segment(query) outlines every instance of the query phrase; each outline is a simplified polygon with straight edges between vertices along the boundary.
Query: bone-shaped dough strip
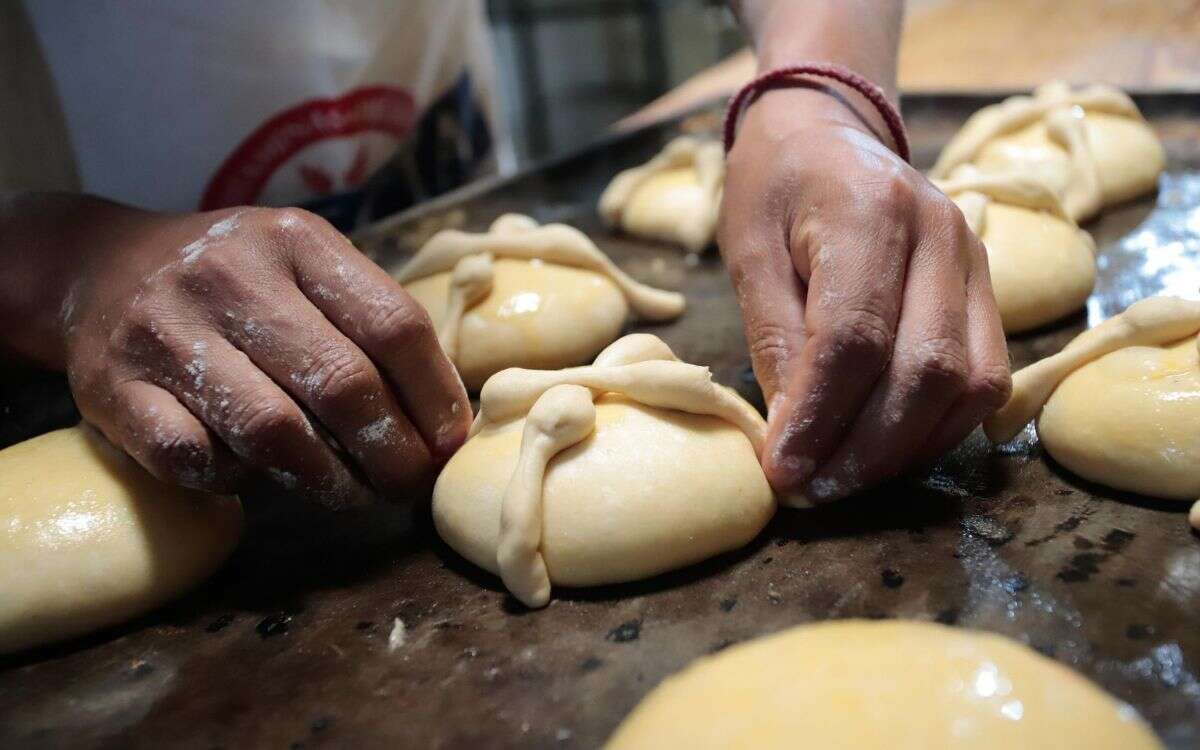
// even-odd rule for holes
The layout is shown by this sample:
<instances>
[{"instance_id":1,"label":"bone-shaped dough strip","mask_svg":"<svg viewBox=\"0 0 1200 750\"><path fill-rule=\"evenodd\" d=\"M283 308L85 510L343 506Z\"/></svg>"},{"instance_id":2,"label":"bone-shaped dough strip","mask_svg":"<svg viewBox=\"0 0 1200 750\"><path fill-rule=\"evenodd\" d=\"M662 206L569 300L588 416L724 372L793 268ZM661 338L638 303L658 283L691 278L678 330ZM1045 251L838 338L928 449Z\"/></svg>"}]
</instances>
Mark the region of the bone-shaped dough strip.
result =
<instances>
[{"instance_id":1,"label":"bone-shaped dough strip","mask_svg":"<svg viewBox=\"0 0 1200 750\"><path fill-rule=\"evenodd\" d=\"M935 186L951 197L964 193L977 193L1000 203L1046 212L1066 221L1071 220L1057 195L1039 179L1013 172L986 172L972 165L964 164L954 170L949 178L932 180Z\"/></svg>"},{"instance_id":2,"label":"bone-shaped dough strip","mask_svg":"<svg viewBox=\"0 0 1200 750\"><path fill-rule=\"evenodd\" d=\"M605 367L587 366L554 371L542 371L511 368L496 374L485 383L480 396L480 411L472 431L474 435L484 424L506 421L526 413L543 393L558 385L573 384L588 387L599 393L614 392L646 405L717 417L729 422L743 431L750 440L756 453L761 455L766 431L761 417L751 406L728 389L713 382L708 368L681 362L653 360L626 365Z\"/></svg>"},{"instance_id":3,"label":"bone-shaped dough strip","mask_svg":"<svg viewBox=\"0 0 1200 750\"><path fill-rule=\"evenodd\" d=\"M441 327L438 332L438 339L446 355L452 362L457 361L460 329L462 318L466 311L486 297L490 293L494 279L494 269L491 256L486 253L464 257L453 268L447 300L446 310Z\"/></svg>"},{"instance_id":4,"label":"bone-shaped dough strip","mask_svg":"<svg viewBox=\"0 0 1200 750\"><path fill-rule=\"evenodd\" d=\"M1082 119L1074 115L1069 107L1063 106L1051 110L1046 117L1047 133L1051 140L1057 143L1067 151L1071 166L1069 179L1062 198L1063 205L1070 216L1076 219L1093 215L1101 208L1102 200L1098 166L1090 145Z\"/></svg>"},{"instance_id":5,"label":"bone-shaped dough strip","mask_svg":"<svg viewBox=\"0 0 1200 750\"><path fill-rule=\"evenodd\" d=\"M1200 303L1172 297L1153 297L1136 302L1120 314L1079 335L1059 353L1026 367L1014 374L1012 395L1007 403L984 423L985 433L993 443L1003 443L1015 437L1025 425L1035 418L1060 382L1077 369L1109 353L1126 347L1160 345L1177 341L1200 331Z\"/></svg>"},{"instance_id":6,"label":"bone-shaped dough strip","mask_svg":"<svg viewBox=\"0 0 1200 750\"><path fill-rule=\"evenodd\" d=\"M529 411L524 428L517 464L502 500L497 562L503 582L515 597L531 608L543 607L549 602L551 584L540 548L542 539L544 478L548 464L559 452L581 441L591 433L595 424L595 408L591 392L581 386L566 384L549 389L540 396Z\"/></svg>"},{"instance_id":7,"label":"bone-shaped dough strip","mask_svg":"<svg viewBox=\"0 0 1200 750\"><path fill-rule=\"evenodd\" d=\"M1041 119L1051 110L1065 105L1069 107L1077 106L1086 111L1143 119L1135 104L1124 92L1112 87L1096 85L1073 90L1064 82L1052 82L1039 87L1032 97L1018 96L980 110L970 117L959 132L942 151L930 175L937 178L947 178L955 167L973 160L988 142L1018 130Z\"/></svg>"},{"instance_id":8,"label":"bone-shaped dough strip","mask_svg":"<svg viewBox=\"0 0 1200 750\"><path fill-rule=\"evenodd\" d=\"M505 215L496 220L487 233L477 234L453 230L444 230L434 235L398 274L398 280L403 284L453 269L460 260L470 255L489 254L495 257L542 261L589 270L609 278L620 290L637 316L648 321L665 321L677 317L685 308L685 300L682 294L656 289L636 281L623 272L584 234L575 228L561 224L538 225L527 217Z\"/></svg>"}]
</instances>

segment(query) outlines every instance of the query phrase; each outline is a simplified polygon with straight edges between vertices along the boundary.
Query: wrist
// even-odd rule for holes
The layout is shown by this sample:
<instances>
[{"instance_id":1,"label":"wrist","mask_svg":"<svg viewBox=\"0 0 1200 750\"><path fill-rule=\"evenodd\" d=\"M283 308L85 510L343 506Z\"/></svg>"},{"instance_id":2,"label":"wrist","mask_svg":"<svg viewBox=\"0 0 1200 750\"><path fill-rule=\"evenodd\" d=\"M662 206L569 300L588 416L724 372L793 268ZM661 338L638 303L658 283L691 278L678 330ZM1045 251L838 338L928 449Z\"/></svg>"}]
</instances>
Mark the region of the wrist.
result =
<instances>
[{"instance_id":1,"label":"wrist","mask_svg":"<svg viewBox=\"0 0 1200 750\"><path fill-rule=\"evenodd\" d=\"M827 132L854 130L880 143L885 148L900 154L901 149L878 107L854 87L822 77L798 76L780 85L766 88L749 100L737 129L749 129L755 131L751 138L764 138L769 141L780 141L801 133L808 138ZM735 147L742 138L734 138Z\"/></svg>"}]
</instances>

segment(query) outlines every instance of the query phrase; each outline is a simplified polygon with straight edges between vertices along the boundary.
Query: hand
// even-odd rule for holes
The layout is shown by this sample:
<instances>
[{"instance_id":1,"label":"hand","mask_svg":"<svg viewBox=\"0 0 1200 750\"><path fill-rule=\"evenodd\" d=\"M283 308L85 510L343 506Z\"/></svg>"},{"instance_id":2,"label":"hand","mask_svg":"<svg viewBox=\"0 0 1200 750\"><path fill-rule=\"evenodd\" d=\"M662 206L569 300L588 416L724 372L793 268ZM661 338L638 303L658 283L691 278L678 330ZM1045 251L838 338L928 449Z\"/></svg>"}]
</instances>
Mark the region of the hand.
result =
<instances>
[{"instance_id":1,"label":"hand","mask_svg":"<svg viewBox=\"0 0 1200 750\"><path fill-rule=\"evenodd\" d=\"M159 479L213 492L235 492L249 474L265 475L287 489L334 507L366 499L372 490L387 497L424 485L436 468L463 442L469 425L470 407L460 379L440 349L428 315L386 273L355 250L345 238L319 217L296 209L240 209L167 217L112 206L91 235L79 276L64 302L65 356L69 380L82 414Z\"/></svg>"},{"instance_id":2,"label":"hand","mask_svg":"<svg viewBox=\"0 0 1200 750\"><path fill-rule=\"evenodd\" d=\"M1004 403L1011 388L1005 340L991 288L985 251L953 203L879 141L843 102L819 90L797 88L769 92L747 110L730 156L718 239L742 307L753 365L769 407L769 432L762 461L768 478L777 491L819 503L835 500L934 459L964 438L984 417Z\"/></svg>"}]
</instances>

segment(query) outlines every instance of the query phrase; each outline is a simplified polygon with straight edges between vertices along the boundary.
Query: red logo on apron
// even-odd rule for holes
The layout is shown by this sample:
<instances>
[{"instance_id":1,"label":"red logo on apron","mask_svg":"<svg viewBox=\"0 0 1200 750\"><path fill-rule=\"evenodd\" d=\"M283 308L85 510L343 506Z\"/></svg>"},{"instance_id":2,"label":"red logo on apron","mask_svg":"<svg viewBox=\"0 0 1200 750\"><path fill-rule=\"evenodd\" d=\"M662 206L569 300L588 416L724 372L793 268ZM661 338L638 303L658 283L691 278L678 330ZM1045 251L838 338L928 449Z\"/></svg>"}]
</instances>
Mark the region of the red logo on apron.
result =
<instances>
[{"instance_id":1,"label":"red logo on apron","mask_svg":"<svg viewBox=\"0 0 1200 750\"><path fill-rule=\"evenodd\" d=\"M411 96L402 89L383 85L353 89L340 97L310 100L275 115L249 135L222 164L204 191L200 205L200 210L210 210L237 205L254 204L272 175L287 161L305 148L320 141L368 132L386 133L401 141L411 131L415 117L415 105ZM332 177L303 166L303 180L311 187L326 186L325 193L332 189ZM365 165L360 165L356 162L343 178L361 182Z\"/></svg>"}]
</instances>

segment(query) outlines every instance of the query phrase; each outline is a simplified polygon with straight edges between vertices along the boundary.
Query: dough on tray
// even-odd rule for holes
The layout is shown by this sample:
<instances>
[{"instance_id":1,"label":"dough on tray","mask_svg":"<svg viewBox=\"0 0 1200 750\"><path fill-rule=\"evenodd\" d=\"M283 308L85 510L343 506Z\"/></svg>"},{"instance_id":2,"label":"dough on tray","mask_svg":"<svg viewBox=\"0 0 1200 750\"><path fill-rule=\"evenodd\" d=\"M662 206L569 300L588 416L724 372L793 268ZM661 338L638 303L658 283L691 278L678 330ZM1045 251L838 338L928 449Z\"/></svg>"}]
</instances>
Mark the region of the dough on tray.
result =
<instances>
[{"instance_id":1,"label":"dough on tray","mask_svg":"<svg viewBox=\"0 0 1200 750\"><path fill-rule=\"evenodd\" d=\"M777 505L757 459L766 432L763 417L733 391L712 381L709 369L680 362L661 340L646 333L621 338L599 354L594 365L554 371L509 369L491 378L482 389L479 414L467 442L450 460L435 483L432 513L438 533L451 547L473 563L501 576L509 590L526 605L537 608L548 603L551 584L575 587L630 581L678 568L749 543L770 520Z\"/></svg>"},{"instance_id":2,"label":"dough on tray","mask_svg":"<svg viewBox=\"0 0 1200 750\"><path fill-rule=\"evenodd\" d=\"M1041 86L1030 96L1016 96L976 112L943 150L930 176L946 180L957 166L970 162L986 172L1014 172L1043 182L1058 195L1070 217L1081 222L1095 215L1102 207L1126 201L1153 190L1166 164L1165 150L1133 102L1124 92L1110 86L1096 85L1075 89L1058 80Z\"/></svg>"},{"instance_id":3,"label":"dough on tray","mask_svg":"<svg viewBox=\"0 0 1200 750\"><path fill-rule=\"evenodd\" d=\"M1200 302L1168 297L1152 297L1135 303L1122 313L1077 336L1061 352L1014 373L1011 400L984 423L985 431L994 443L1009 441L1032 419L1037 418L1038 435L1047 452L1060 464L1083 478L1118 489L1161 498L1193 502L1200 498L1200 355L1197 348L1200 331Z\"/></svg>"},{"instance_id":4,"label":"dough on tray","mask_svg":"<svg viewBox=\"0 0 1200 750\"><path fill-rule=\"evenodd\" d=\"M1056 750L1060 747L1133 750L1162 747L1133 708L1120 702L1067 667L1003 636L922 622L845 620L796 627L733 647L700 660L661 683L628 715L607 744L608 750L676 747L769 750L773 748L942 748Z\"/></svg>"},{"instance_id":5,"label":"dough on tray","mask_svg":"<svg viewBox=\"0 0 1200 750\"><path fill-rule=\"evenodd\" d=\"M211 575L235 549L242 527L242 510L236 497L211 495L162 483L89 427L81 426L52 432L0 450L0 655L71 638L132 619L184 593Z\"/></svg>"},{"instance_id":6,"label":"dough on tray","mask_svg":"<svg viewBox=\"0 0 1200 750\"><path fill-rule=\"evenodd\" d=\"M399 273L399 281L430 314L442 344L470 391L477 391L490 376L507 367L558 368L586 363L619 335L631 311L640 321L661 322L677 318L685 308L683 295L646 286L625 275L584 233L560 223L541 226L528 217L511 214L499 217L484 234L445 229L432 237Z\"/></svg>"},{"instance_id":7,"label":"dough on tray","mask_svg":"<svg viewBox=\"0 0 1200 750\"><path fill-rule=\"evenodd\" d=\"M970 165L957 167L949 179L934 181L962 210L970 227L982 241L987 250L990 275L1004 329L1008 334L1024 331L1052 322L1081 308L1094 287L1096 275L1095 246L1090 235L1079 228L1065 212L1056 195L1040 182L1015 173L985 173Z\"/></svg>"},{"instance_id":8,"label":"dough on tray","mask_svg":"<svg viewBox=\"0 0 1200 750\"><path fill-rule=\"evenodd\" d=\"M671 141L663 150L646 164L622 171L613 179L601 195L598 210L605 222L632 235L681 245L691 253L701 253L714 242L724 180L725 161L722 144L692 136L680 136Z\"/></svg>"}]
</instances>

